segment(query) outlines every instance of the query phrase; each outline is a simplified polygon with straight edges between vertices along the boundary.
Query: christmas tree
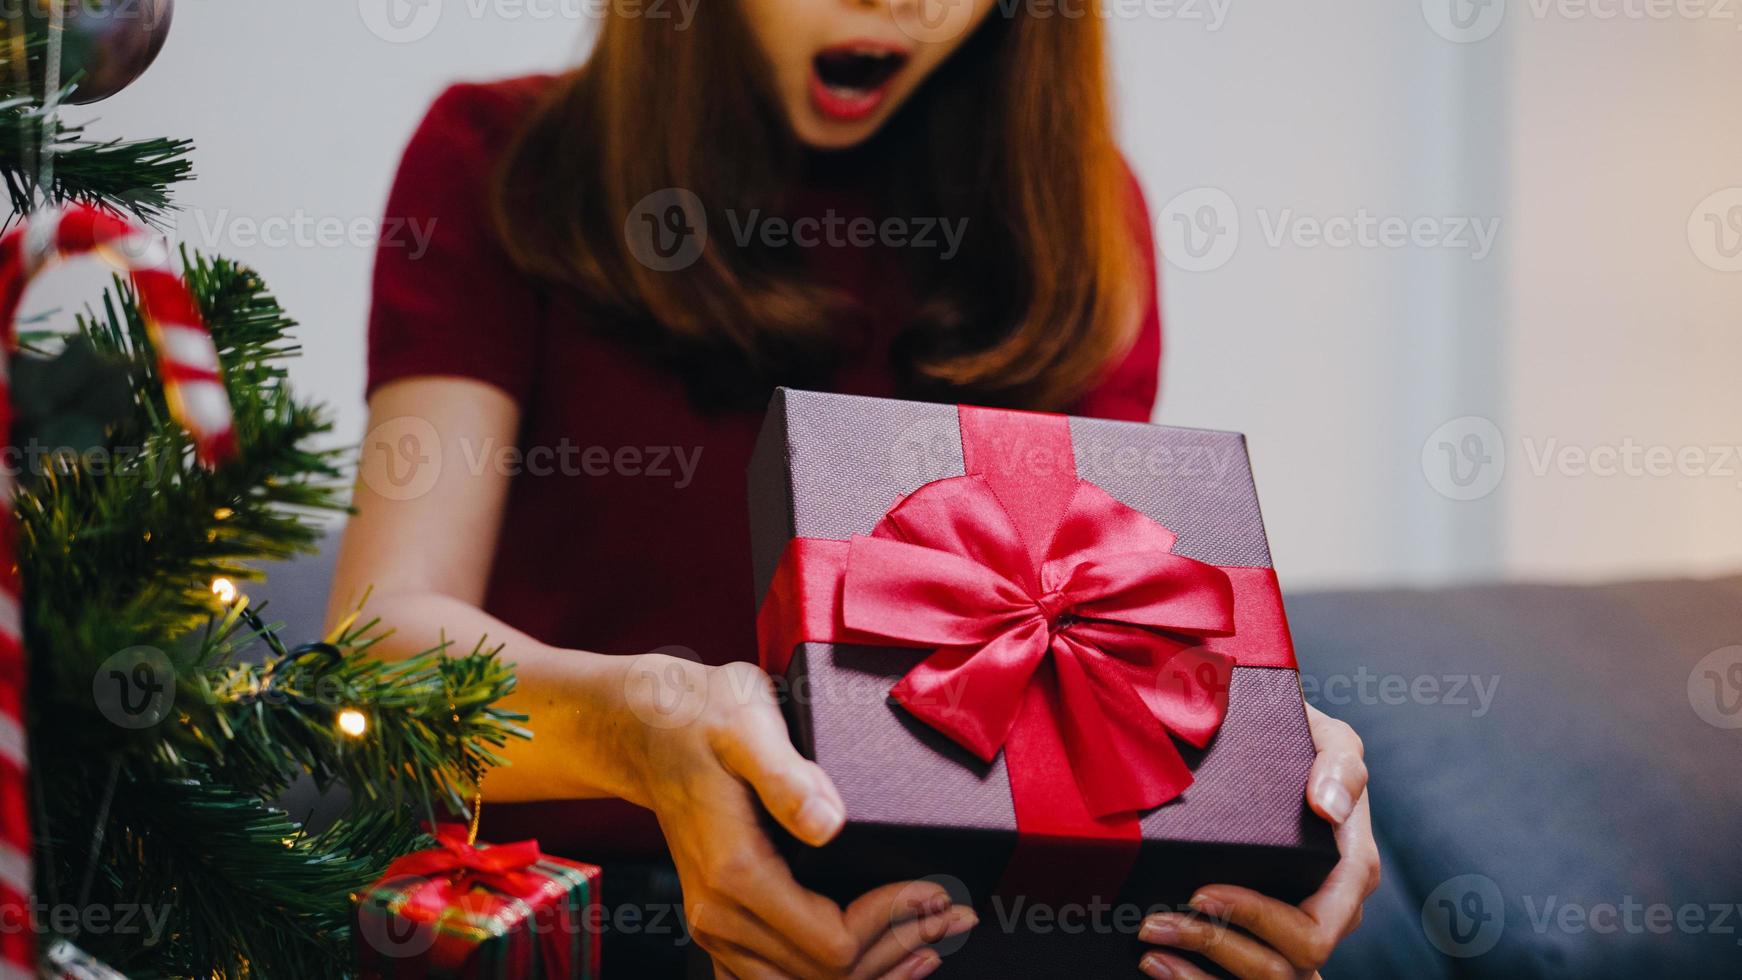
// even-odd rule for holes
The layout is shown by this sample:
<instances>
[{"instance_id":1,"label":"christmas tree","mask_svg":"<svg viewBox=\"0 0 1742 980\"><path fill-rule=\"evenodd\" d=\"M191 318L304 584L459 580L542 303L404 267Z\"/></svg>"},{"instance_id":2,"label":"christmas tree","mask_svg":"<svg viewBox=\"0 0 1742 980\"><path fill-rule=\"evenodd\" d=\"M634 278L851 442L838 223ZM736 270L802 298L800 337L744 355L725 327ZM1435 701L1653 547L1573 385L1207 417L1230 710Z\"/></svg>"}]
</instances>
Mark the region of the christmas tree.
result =
<instances>
[{"instance_id":1,"label":"christmas tree","mask_svg":"<svg viewBox=\"0 0 1742 980\"><path fill-rule=\"evenodd\" d=\"M26 687L9 695L23 706L30 803L0 806L0 821L29 822L34 891L27 914L41 946L63 957L72 944L126 976L327 977L352 971L352 898L398 856L428 844L423 825L440 812L467 813L477 781L522 719L494 706L514 685L511 669L482 644L385 663L369 655L384 626L357 615L324 637L318 623L276 624L244 594L262 564L312 550L322 535L323 517L345 510L343 452L323 447L330 425L323 408L298 400L285 381L294 324L251 268L181 249L178 273L216 348L233 421L233 452L207 466L194 436L183 430L136 279L119 277L78 314L25 320L9 368L15 420L8 440ZM0 51L0 168L13 206L8 229L76 201L167 227L175 184L192 176L187 141L105 139L59 120L59 105L100 95L142 71L156 45L104 45L113 32L166 30L168 3L83 1L62 12L55 1L9 6ZM318 830L272 804L294 779L347 788L349 811ZM74 11L162 11L163 17L78 23ZM131 913L151 928L120 930L114 920ZM0 668L0 698L22 672Z\"/></svg>"}]
</instances>

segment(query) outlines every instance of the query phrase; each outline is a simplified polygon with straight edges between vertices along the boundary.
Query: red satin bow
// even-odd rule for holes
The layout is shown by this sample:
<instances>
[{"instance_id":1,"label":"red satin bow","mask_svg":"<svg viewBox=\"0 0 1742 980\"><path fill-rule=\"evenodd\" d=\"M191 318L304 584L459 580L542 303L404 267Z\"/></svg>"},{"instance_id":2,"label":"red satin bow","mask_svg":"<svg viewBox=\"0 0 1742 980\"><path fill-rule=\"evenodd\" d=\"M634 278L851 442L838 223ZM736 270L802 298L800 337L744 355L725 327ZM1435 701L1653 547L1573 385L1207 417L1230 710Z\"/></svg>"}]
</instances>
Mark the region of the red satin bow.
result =
<instances>
[{"instance_id":1,"label":"red satin bow","mask_svg":"<svg viewBox=\"0 0 1742 980\"><path fill-rule=\"evenodd\" d=\"M1234 592L1224 570L1172 553L1174 533L1090 483L1077 480L1062 518L1044 548L1031 549L983 476L939 480L914 492L886 515L870 536L855 536L848 547L840 594L842 623L862 640L938 649L897 683L891 694L909 711L983 760L991 761L1009 737L1028 689L1049 659L1058 687L1061 733L1081 796L1091 814L1102 817L1154 808L1180 795L1193 778L1169 735L1204 748L1224 718L1234 659L1202 648L1194 638L1230 636L1234 631Z\"/></svg>"},{"instance_id":2,"label":"red satin bow","mask_svg":"<svg viewBox=\"0 0 1742 980\"><path fill-rule=\"evenodd\" d=\"M412 877L429 879L412 890L400 911L414 921L433 922L477 884L520 897L538 885L520 873L544 858L535 839L488 847L477 847L467 842L467 829L455 823L436 826L435 835L439 847L406 855L393 862L386 871L386 878Z\"/></svg>"}]
</instances>

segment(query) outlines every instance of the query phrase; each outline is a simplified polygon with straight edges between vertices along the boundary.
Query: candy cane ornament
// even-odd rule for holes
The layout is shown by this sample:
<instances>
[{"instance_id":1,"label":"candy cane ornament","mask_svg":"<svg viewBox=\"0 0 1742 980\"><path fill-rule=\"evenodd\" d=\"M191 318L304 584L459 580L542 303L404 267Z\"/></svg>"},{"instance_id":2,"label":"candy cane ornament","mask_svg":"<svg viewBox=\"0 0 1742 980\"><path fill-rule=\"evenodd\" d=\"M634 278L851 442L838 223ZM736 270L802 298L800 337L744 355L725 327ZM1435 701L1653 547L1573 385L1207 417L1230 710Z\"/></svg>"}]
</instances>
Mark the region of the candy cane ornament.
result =
<instances>
[{"instance_id":1,"label":"candy cane ornament","mask_svg":"<svg viewBox=\"0 0 1742 980\"><path fill-rule=\"evenodd\" d=\"M61 210L42 210L0 239L0 324L7 350L15 345L15 319L24 288L32 277L59 257L92 254L131 276L153 348L171 415L193 436L200 460L210 467L233 453L235 448L232 416L216 350L195 302L179 276L171 270L169 249L163 238L140 225L96 208L76 206Z\"/></svg>"},{"instance_id":2,"label":"candy cane ornament","mask_svg":"<svg viewBox=\"0 0 1742 980\"><path fill-rule=\"evenodd\" d=\"M112 213L85 206L40 210L0 238L0 434L9 444L13 414L7 353L16 345L16 317L26 286L36 274L59 258L85 254L95 255L131 277L171 414L192 436L199 461L213 467L236 452L233 419L217 352L193 298L180 277L169 268L169 249L160 235ZM0 910L27 910L32 881L23 700L26 690L19 578L16 557L16 526L10 503L14 488L12 474L0 469L0 666ZM0 980L33 978L35 936L30 929L0 929Z\"/></svg>"}]
</instances>

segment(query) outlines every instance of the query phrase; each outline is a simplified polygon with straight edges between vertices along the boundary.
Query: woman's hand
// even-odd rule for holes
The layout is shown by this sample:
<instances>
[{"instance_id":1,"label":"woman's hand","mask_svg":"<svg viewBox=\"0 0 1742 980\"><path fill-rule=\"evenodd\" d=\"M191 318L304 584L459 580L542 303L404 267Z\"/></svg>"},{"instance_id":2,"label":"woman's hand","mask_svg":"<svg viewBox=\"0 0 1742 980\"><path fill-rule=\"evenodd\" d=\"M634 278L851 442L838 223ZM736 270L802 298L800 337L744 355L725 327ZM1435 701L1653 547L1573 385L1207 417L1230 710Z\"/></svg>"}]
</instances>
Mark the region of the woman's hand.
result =
<instances>
[{"instance_id":1,"label":"woman's hand","mask_svg":"<svg viewBox=\"0 0 1742 980\"><path fill-rule=\"evenodd\" d=\"M1335 826L1341 858L1318 892L1296 907L1237 886L1213 885L1200 889L1190 902L1197 915L1159 914L1146 919L1139 936L1146 942L1199 953L1244 980L1315 977L1335 947L1361 923L1363 900L1377 888L1380 878L1379 857L1371 829L1362 743L1351 727L1308 705L1307 712L1318 753L1307 784L1310 808ZM1150 977L1195 980L1209 976L1180 957L1152 950L1140 961L1140 969Z\"/></svg>"},{"instance_id":2,"label":"woman's hand","mask_svg":"<svg viewBox=\"0 0 1742 980\"><path fill-rule=\"evenodd\" d=\"M796 977L908 980L928 975L939 966L939 956L925 945L968 930L976 922L972 909L954 907L944 889L928 882L897 883L872 891L844 909L798 885L760 826L756 799L788 832L816 847L834 838L845 822L845 804L821 768L800 756L791 743L768 676L750 664L711 667L651 653L632 660L625 674L625 701L636 721L624 723L625 745L640 776L636 801L656 812L681 880L687 921L693 938L714 960L717 976L749 980Z\"/></svg>"},{"instance_id":3,"label":"woman's hand","mask_svg":"<svg viewBox=\"0 0 1742 980\"><path fill-rule=\"evenodd\" d=\"M663 655L623 657L550 647L481 611L509 485L506 466L438 465L469 458L483 446L511 452L521 425L514 400L490 385L464 379L424 377L387 384L370 396L370 429L335 581L329 623L340 621L372 586L371 613L400 625L374 649L385 658L409 656L458 636L482 636L506 645L520 683L502 706L528 714L538 737L502 749L512 764L492 772L492 800L624 798L656 812L680 873L692 933L725 975L747 980L776 977L912 978L937 968L938 955L924 946L972 926L972 910L953 908L942 888L926 883L887 886L862 897L845 909L798 886L763 832L756 797L796 837L816 845L835 837L845 819L842 801L825 774L793 749L767 676L749 664L713 668ZM438 461L433 467L413 468L419 492L407 493L394 478L408 438L415 458Z\"/></svg>"}]
</instances>

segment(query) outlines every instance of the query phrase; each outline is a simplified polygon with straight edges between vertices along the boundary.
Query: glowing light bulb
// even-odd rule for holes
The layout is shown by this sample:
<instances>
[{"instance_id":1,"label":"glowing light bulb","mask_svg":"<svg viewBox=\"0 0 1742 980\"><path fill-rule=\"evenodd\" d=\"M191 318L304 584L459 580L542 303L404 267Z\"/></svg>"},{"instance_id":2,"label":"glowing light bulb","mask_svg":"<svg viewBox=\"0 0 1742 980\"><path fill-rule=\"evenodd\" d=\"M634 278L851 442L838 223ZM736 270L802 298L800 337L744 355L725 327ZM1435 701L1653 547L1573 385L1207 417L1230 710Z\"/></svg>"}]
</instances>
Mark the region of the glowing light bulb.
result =
<instances>
[{"instance_id":1,"label":"glowing light bulb","mask_svg":"<svg viewBox=\"0 0 1742 980\"><path fill-rule=\"evenodd\" d=\"M239 595L236 585L229 579L220 577L213 580L211 584L211 591L224 605L230 605L234 603Z\"/></svg>"},{"instance_id":2,"label":"glowing light bulb","mask_svg":"<svg viewBox=\"0 0 1742 980\"><path fill-rule=\"evenodd\" d=\"M347 735L353 737L360 737L365 734L368 726L367 718L362 712L355 709L345 709L338 714L338 727Z\"/></svg>"}]
</instances>

